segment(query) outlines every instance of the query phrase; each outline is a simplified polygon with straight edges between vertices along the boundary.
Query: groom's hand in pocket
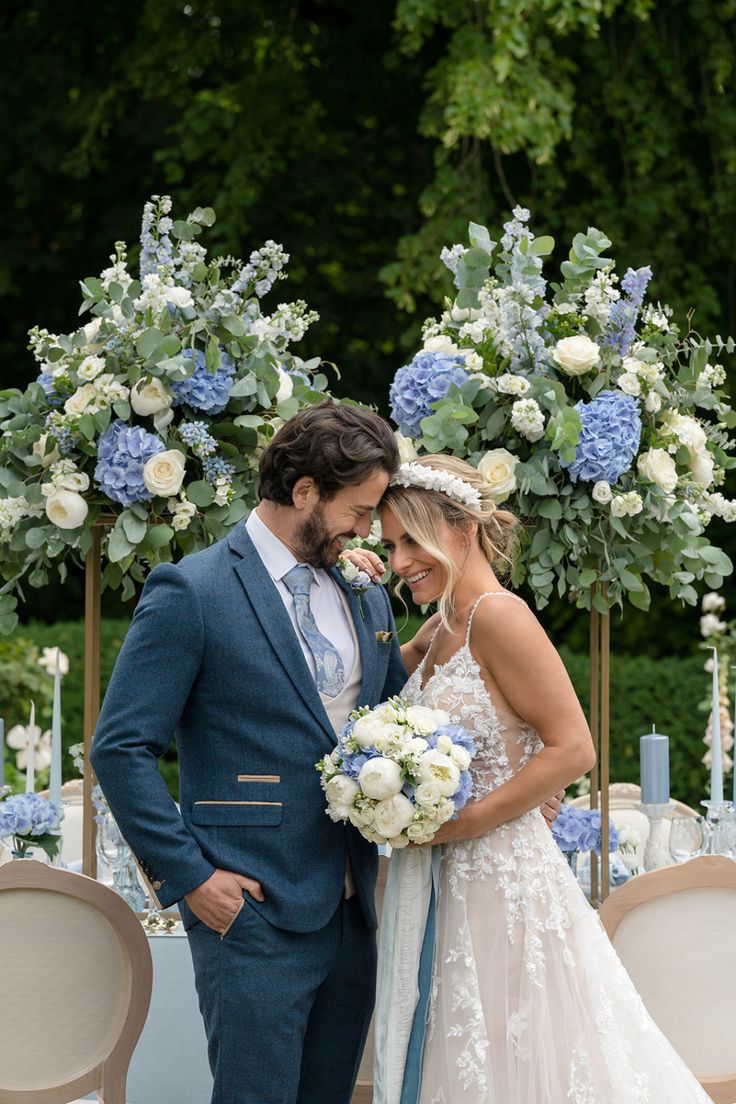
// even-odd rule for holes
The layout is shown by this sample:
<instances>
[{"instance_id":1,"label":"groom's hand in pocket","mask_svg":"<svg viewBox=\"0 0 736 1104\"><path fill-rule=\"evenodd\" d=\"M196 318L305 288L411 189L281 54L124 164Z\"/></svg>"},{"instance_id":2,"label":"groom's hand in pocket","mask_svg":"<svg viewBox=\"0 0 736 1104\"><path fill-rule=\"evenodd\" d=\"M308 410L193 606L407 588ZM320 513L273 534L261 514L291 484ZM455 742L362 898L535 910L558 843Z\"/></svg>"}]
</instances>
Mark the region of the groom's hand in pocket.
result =
<instances>
[{"instance_id":1,"label":"groom's hand in pocket","mask_svg":"<svg viewBox=\"0 0 736 1104\"><path fill-rule=\"evenodd\" d=\"M247 892L257 901L264 901L265 897L260 883L248 877L229 871L218 869L201 885L185 896L185 900L192 911L206 926L222 934L229 928L243 904L243 891Z\"/></svg>"}]
</instances>

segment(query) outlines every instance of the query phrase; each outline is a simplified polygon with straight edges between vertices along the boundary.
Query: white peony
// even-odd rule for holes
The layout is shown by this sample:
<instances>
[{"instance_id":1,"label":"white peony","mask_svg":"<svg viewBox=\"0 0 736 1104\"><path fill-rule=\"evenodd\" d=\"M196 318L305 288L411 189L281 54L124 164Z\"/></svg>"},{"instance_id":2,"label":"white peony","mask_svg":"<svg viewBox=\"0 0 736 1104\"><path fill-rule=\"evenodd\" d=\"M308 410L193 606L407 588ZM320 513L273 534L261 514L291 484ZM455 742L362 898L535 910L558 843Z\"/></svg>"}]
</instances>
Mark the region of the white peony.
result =
<instances>
[{"instance_id":1,"label":"white peony","mask_svg":"<svg viewBox=\"0 0 736 1104\"><path fill-rule=\"evenodd\" d=\"M524 395L529 391L530 387L529 381L525 377L510 373L506 373L496 378L495 383L496 388L500 393L512 395Z\"/></svg>"},{"instance_id":2,"label":"white peony","mask_svg":"<svg viewBox=\"0 0 736 1104\"><path fill-rule=\"evenodd\" d=\"M442 797L450 797L456 792L460 779L460 772L458 767L449 756L442 753L435 749L427 751L421 758L418 771L418 779L420 783L425 782L434 784Z\"/></svg>"},{"instance_id":3,"label":"white peony","mask_svg":"<svg viewBox=\"0 0 736 1104\"><path fill-rule=\"evenodd\" d=\"M58 527L64 529L74 529L82 525L88 513L88 506L86 501L76 492L61 488L55 490L46 499L45 508L46 514L50 521Z\"/></svg>"},{"instance_id":4,"label":"white peony","mask_svg":"<svg viewBox=\"0 0 736 1104\"><path fill-rule=\"evenodd\" d=\"M425 351L442 353L448 355L459 355L461 351L448 335L438 335L429 337L425 340L424 347Z\"/></svg>"},{"instance_id":5,"label":"white peony","mask_svg":"<svg viewBox=\"0 0 736 1104\"><path fill-rule=\"evenodd\" d=\"M396 846L391 837L399 837L412 821L414 816L414 805L405 795L398 793L393 796L378 802L375 807L375 823L376 831L392 841L392 846Z\"/></svg>"},{"instance_id":6,"label":"white peony","mask_svg":"<svg viewBox=\"0 0 736 1104\"><path fill-rule=\"evenodd\" d=\"M416 801L419 806L429 808L437 805L440 799L440 791L434 782L423 782L416 787L414 795Z\"/></svg>"},{"instance_id":7,"label":"white peony","mask_svg":"<svg viewBox=\"0 0 736 1104\"><path fill-rule=\"evenodd\" d=\"M678 479L675 462L666 450L661 448L651 448L639 456L637 463L639 473L646 479L660 487L663 491L669 494L675 490Z\"/></svg>"},{"instance_id":8,"label":"white peony","mask_svg":"<svg viewBox=\"0 0 736 1104\"><path fill-rule=\"evenodd\" d=\"M85 381L90 382L104 371L105 363L104 358L98 356L90 355L84 359L77 370L77 377Z\"/></svg>"},{"instance_id":9,"label":"white peony","mask_svg":"<svg viewBox=\"0 0 736 1104\"><path fill-rule=\"evenodd\" d=\"M139 380L132 389L130 395L131 406L136 413L141 416L153 415L170 408L173 400L173 395L162 381L154 377L147 381Z\"/></svg>"},{"instance_id":10,"label":"white peony","mask_svg":"<svg viewBox=\"0 0 736 1104\"><path fill-rule=\"evenodd\" d=\"M636 374L629 372L624 372L619 378L617 382L618 388L626 394L637 397L641 394L641 382Z\"/></svg>"},{"instance_id":11,"label":"white peony","mask_svg":"<svg viewBox=\"0 0 736 1104\"><path fill-rule=\"evenodd\" d=\"M191 309L194 305L194 301L191 292L186 288L179 286L165 288L165 296L168 303L179 309Z\"/></svg>"},{"instance_id":12,"label":"white peony","mask_svg":"<svg viewBox=\"0 0 736 1104\"><path fill-rule=\"evenodd\" d=\"M417 459L418 453L413 440L396 430L395 434L396 442L398 447L400 463L410 463Z\"/></svg>"},{"instance_id":13,"label":"white peony","mask_svg":"<svg viewBox=\"0 0 736 1104\"><path fill-rule=\"evenodd\" d=\"M450 723L449 715L443 710L436 710L421 706L410 706L406 712L406 719L409 726L420 735L430 735L438 728Z\"/></svg>"},{"instance_id":14,"label":"white peony","mask_svg":"<svg viewBox=\"0 0 736 1104\"><path fill-rule=\"evenodd\" d=\"M56 647L44 647L42 650L42 655L37 662L46 672L49 676L55 676L56 670L56 664L57 652L59 657L59 668L61 676L65 676L69 670L69 661L68 656Z\"/></svg>"},{"instance_id":15,"label":"white peony","mask_svg":"<svg viewBox=\"0 0 736 1104\"><path fill-rule=\"evenodd\" d=\"M336 812L341 812L345 817L359 791L359 787L355 780L343 774L337 774L325 785L325 793L328 803L334 807Z\"/></svg>"},{"instance_id":16,"label":"white peony","mask_svg":"<svg viewBox=\"0 0 736 1104\"><path fill-rule=\"evenodd\" d=\"M401 792L403 784L400 767L394 760L381 757L376 757L365 763L361 769L358 779L360 787L365 795L378 800L383 800Z\"/></svg>"},{"instance_id":17,"label":"white peony","mask_svg":"<svg viewBox=\"0 0 736 1104\"><path fill-rule=\"evenodd\" d=\"M610 502L613 496L610 484L606 481L599 481L594 484L592 491L592 496L594 500L602 504L606 504Z\"/></svg>"},{"instance_id":18,"label":"white peony","mask_svg":"<svg viewBox=\"0 0 736 1104\"><path fill-rule=\"evenodd\" d=\"M283 368L279 367L277 369L279 380L279 386L274 401L277 405L291 398L293 394L294 384L293 379Z\"/></svg>"},{"instance_id":19,"label":"white peony","mask_svg":"<svg viewBox=\"0 0 736 1104\"><path fill-rule=\"evenodd\" d=\"M375 745L377 740L383 738L385 734L386 723L373 713L370 713L356 720L352 733L352 735L360 747L367 748Z\"/></svg>"},{"instance_id":20,"label":"white peony","mask_svg":"<svg viewBox=\"0 0 736 1104\"><path fill-rule=\"evenodd\" d=\"M491 496L496 503L502 503L516 489L517 483L515 473L516 466L520 459L504 448L498 448L485 452L478 465L478 470L488 485Z\"/></svg>"},{"instance_id":21,"label":"white peony","mask_svg":"<svg viewBox=\"0 0 736 1104\"><path fill-rule=\"evenodd\" d=\"M600 349L598 345L585 335L578 335L562 339L557 342L552 352L553 359L563 372L571 376L581 376L599 364L600 354Z\"/></svg>"},{"instance_id":22,"label":"white peony","mask_svg":"<svg viewBox=\"0 0 736 1104\"><path fill-rule=\"evenodd\" d=\"M697 451L705 449L707 441L706 434L701 424L694 418L688 415L684 415L676 411L671 411L664 419L665 427L671 431L678 440L692 451Z\"/></svg>"},{"instance_id":23,"label":"white peony","mask_svg":"<svg viewBox=\"0 0 736 1104\"><path fill-rule=\"evenodd\" d=\"M143 469L143 478L146 488L152 495L161 496L169 496L178 494L185 476L185 457L183 453L176 449L161 451L149 458Z\"/></svg>"},{"instance_id":24,"label":"white peony","mask_svg":"<svg viewBox=\"0 0 736 1104\"><path fill-rule=\"evenodd\" d=\"M49 435L48 433L44 433L32 446L32 451L41 461L42 468L46 468L60 459L60 454L56 445L48 452L45 452Z\"/></svg>"}]
</instances>

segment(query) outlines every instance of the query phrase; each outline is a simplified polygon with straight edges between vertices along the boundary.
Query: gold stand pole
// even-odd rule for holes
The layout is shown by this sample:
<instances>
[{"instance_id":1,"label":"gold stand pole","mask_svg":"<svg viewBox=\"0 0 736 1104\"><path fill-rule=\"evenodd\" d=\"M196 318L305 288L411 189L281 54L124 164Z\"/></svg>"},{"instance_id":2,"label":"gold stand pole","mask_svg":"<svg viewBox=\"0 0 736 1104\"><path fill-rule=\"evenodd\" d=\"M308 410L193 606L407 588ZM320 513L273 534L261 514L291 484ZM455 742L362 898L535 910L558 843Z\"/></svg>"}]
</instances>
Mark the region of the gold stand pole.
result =
<instances>
[{"instance_id":1,"label":"gold stand pole","mask_svg":"<svg viewBox=\"0 0 736 1104\"><path fill-rule=\"evenodd\" d=\"M85 668L84 691L84 744L85 766L83 785L83 873L92 878L96 878L96 828L91 794L93 785L93 780L90 756L91 745L100 710L100 635L101 613L101 526L95 525L92 530L92 545L86 557L85 570Z\"/></svg>"},{"instance_id":2,"label":"gold stand pole","mask_svg":"<svg viewBox=\"0 0 736 1104\"><path fill-rule=\"evenodd\" d=\"M590 620L590 728L597 760L591 772L590 808L597 809L600 803L602 844L600 862L600 884L599 879L599 860L595 852L591 852L591 901L594 905L606 898L609 891L609 861L608 838L610 766L610 616L608 612L601 614L592 606ZM603 597L607 597L607 583L602 582L600 591ZM592 598L597 594L597 585L593 586Z\"/></svg>"}]
</instances>

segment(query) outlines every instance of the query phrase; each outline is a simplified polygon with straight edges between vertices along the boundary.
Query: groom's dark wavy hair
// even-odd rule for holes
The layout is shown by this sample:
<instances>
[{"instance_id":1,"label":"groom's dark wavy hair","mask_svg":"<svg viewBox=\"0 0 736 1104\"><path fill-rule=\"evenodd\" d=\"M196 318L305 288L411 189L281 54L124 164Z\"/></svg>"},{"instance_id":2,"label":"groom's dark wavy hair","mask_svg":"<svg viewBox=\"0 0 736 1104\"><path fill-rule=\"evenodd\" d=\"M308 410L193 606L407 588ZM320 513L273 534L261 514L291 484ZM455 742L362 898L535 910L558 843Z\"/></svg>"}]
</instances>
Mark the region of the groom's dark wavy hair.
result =
<instances>
[{"instance_id":1,"label":"groom's dark wavy hair","mask_svg":"<svg viewBox=\"0 0 736 1104\"><path fill-rule=\"evenodd\" d=\"M400 463L396 438L388 423L376 413L364 408L338 404L329 399L318 404L304 408L285 423L264 451L259 466L259 496L282 505L292 505L293 487L300 477L312 477L322 498L329 499L345 486L360 484L379 469L393 475Z\"/></svg>"}]
</instances>

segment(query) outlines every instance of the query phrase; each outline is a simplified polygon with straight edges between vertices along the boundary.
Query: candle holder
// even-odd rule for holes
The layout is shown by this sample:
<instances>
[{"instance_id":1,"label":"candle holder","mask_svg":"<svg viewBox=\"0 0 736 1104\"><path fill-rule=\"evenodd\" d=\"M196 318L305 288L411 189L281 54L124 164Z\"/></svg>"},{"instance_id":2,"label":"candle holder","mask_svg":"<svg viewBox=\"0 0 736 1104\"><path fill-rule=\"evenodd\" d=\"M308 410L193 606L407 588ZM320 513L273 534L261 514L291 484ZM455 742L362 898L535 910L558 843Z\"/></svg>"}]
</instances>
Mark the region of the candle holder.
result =
<instances>
[{"instance_id":1,"label":"candle holder","mask_svg":"<svg viewBox=\"0 0 736 1104\"><path fill-rule=\"evenodd\" d=\"M736 827L733 802L727 801L717 801L705 800L700 803L706 808L706 820L709 828L708 853L731 857L735 848Z\"/></svg>"},{"instance_id":2,"label":"candle holder","mask_svg":"<svg viewBox=\"0 0 736 1104\"><path fill-rule=\"evenodd\" d=\"M649 832L644 851L644 870L649 871L672 865L666 828L664 821L668 814L674 810L673 802L669 801L661 804L651 804L639 803L635 806L648 817L649 823Z\"/></svg>"}]
</instances>

